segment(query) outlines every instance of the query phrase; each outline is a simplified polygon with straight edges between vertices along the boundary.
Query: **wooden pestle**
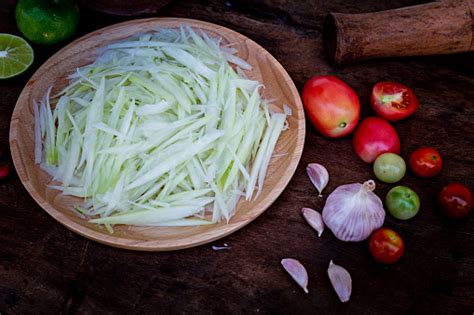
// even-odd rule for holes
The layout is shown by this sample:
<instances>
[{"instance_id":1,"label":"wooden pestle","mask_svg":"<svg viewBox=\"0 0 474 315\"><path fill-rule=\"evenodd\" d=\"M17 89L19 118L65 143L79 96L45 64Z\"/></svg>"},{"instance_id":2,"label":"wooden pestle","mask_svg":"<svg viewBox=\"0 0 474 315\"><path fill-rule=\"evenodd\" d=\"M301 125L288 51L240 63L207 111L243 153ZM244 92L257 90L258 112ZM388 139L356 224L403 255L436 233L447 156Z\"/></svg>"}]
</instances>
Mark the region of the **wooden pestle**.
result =
<instances>
[{"instance_id":1,"label":"wooden pestle","mask_svg":"<svg viewBox=\"0 0 474 315\"><path fill-rule=\"evenodd\" d=\"M379 12L359 14L352 14L330 13L324 23L323 37L325 49L331 61L340 65L371 58L428 55L447 54L474 51L473 30L474 0L447 0Z\"/></svg>"}]
</instances>

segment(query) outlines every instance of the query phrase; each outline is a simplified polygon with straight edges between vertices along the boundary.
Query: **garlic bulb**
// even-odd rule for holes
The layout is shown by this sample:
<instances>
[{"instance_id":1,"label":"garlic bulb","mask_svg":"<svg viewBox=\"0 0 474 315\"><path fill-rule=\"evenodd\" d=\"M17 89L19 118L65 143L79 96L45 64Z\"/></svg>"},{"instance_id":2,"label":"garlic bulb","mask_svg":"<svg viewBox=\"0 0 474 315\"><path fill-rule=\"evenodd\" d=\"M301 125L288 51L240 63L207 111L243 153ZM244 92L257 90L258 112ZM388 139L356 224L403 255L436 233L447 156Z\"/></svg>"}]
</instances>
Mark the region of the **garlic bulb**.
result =
<instances>
[{"instance_id":1,"label":"garlic bulb","mask_svg":"<svg viewBox=\"0 0 474 315\"><path fill-rule=\"evenodd\" d=\"M358 183L343 185L335 189L328 197L322 213L323 220L325 224L334 234L339 239L345 241L362 241L369 237L374 230L382 226L385 218L385 211L381 200L373 191L375 188L375 183L372 179L362 184Z\"/></svg>"}]
</instances>

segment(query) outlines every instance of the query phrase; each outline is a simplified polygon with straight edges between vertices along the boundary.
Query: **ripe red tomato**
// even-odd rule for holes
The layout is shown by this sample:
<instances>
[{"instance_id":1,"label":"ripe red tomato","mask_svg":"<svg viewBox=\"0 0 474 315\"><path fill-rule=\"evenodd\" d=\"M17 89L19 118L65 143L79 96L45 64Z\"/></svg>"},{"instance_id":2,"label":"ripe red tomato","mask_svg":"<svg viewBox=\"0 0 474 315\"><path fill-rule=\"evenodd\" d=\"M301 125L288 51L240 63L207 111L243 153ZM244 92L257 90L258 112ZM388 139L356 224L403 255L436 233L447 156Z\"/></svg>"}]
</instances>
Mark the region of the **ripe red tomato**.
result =
<instances>
[{"instance_id":1,"label":"ripe red tomato","mask_svg":"<svg viewBox=\"0 0 474 315\"><path fill-rule=\"evenodd\" d=\"M378 116L390 121L397 121L406 118L415 112L419 105L418 99L411 89L402 84L394 82L378 82L373 88L371 96L371 103L372 107Z\"/></svg>"},{"instance_id":2,"label":"ripe red tomato","mask_svg":"<svg viewBox=\"0 0 474 315\"><path fill-rule=\"evenodd\" d=\"M371 164L380 154L388 152L398 154L400 153L400 141L397 132L389 122L377 117L368 117L361 122L354 135L353 140L353 147L357 155L364 161Z\"/></svg>"},{"instance_id":3,"label":"ripe red tomato","mask_svg":"<svg viewBox=\"0 0 474 315\"><path fill-rule=\"evenodd\" d=\"M456 219L465 217L469 214L473 207L473 195L470 189L464 185L460 183L451 183L444 187L441 191L438 196L438 202L440 209L445 216Z\"/></svg>"},{"instance_id":4,"label":"ripe red tomato","mask_svg":"<svg viewBox=\"0 0 474 315\"><path fill-rule=\"evenodd\" d=\"M442 167L442 158L440 154L434 148L430 147L423 147L414 151L410 156L409 161L409 165L414 174L421 177L432 177L436 175L441 171Z\"/></svg>"},{"instance_id":5,"label":"ripe red tomato","mask_svg":"<svg viewBox=\"0 0 474 315\"><path fill-rule=\"evenodd\" d=\"M392 230L388 228L380 228L373 233L370 238L369 243L369 248L372 255L377 261L387 264L393 263L399 260L402 256L404 252L404 243L402 239L399 234Z\"/></svg>"},{"instance_id":6,"label":"ripe red tomato","mask_svg":"<svg viewBox=\"0 0 474 315\"><path fill-rule=\"evenodd\" d=\"M307 115L314 126L322 135L332 138L337 138L347 135L353 131L358 122L360 114L360 103L357 95L351 87L341 80L333 76L316 76L307 81L303 90L302 98Z\"/></svg>"},{"instance_id":7,"label":"ripe red tomato","mask_svg":"<svg viewBox=\"0 0 474 315\"><path fill-rule=\"evenodd\" d=\"M0 181L2 181L6 179L9 175L11 172L11 167L8 163L2 162L0 162Z\"/></svg>"}]
</instances>

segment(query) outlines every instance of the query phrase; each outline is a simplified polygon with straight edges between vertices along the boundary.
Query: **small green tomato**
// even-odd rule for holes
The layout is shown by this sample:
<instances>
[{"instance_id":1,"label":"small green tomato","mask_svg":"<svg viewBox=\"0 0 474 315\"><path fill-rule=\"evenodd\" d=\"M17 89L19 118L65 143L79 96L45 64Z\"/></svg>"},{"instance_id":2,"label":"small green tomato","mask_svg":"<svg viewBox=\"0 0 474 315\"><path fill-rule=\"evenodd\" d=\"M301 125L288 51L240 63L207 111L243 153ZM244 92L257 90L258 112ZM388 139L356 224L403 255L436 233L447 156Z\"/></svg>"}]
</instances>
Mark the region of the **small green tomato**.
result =
<instances>
[{"instance_id":1,"label":"small green tomato","mask_svg":"<svg viewBox=\"0 0 474 315\"><path fill-rule=\"evenodd\" d=\"M420 207L420 200L417 194L411 189L405 186L396 186L389 191L386 197L385 202L388 210L392 216L398 219L402 220L406 220L410 219L415 216L418 212Z\"/></svg>"},{"instance_id":2,"label":"small green tomato","mask_svg":"<svg viewBox=\"0 0 474 315\"><path fill-rule=\"evenodd\" d=\"M381 181L387 183L395 183L401 180L405 174L406 170L406 165L402 157L396 154L392 153L384 153L377 157L373 166L374 173L377 178Z\"/></svg>"}]
</instances>

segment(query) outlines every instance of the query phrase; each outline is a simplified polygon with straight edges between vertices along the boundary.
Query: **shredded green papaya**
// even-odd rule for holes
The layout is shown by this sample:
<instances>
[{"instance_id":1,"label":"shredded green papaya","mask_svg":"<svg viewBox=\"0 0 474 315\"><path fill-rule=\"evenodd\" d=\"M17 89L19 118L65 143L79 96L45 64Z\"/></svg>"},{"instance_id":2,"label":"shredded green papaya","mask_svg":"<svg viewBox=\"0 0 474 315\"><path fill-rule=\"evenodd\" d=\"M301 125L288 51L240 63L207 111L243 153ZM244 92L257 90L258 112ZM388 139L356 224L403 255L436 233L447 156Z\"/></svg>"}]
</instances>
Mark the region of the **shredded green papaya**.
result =
<instances>
[{"instance_id":1,"label":"shredded green papaya","mask_svg":"<svg viewBox=\"0 0 474 315\"><path fill-rule=\"evenodd\" d=\"M117 223L144 226L185 226L210 224L231 218L241 197L250 200L261 192L268 167L279 136L286 126L286 110L279 113L271 111L268 103L260 95L261 84L244 76L244 70L250 70L251 66L236 55L237 50L221 45L220 38L211 38L203 33L198 34L187 26L179 29L164 29L107 46L94 63L77 69L70 77L70 82L61 92L51 97L51 88L40 102L34 104L36 145L35 150L35 161L61 184L48 187L60 190L65 194L84 198L84 203L73 208L94 223L104 224L108 230Z\"/></svg>"}]
</instances>

